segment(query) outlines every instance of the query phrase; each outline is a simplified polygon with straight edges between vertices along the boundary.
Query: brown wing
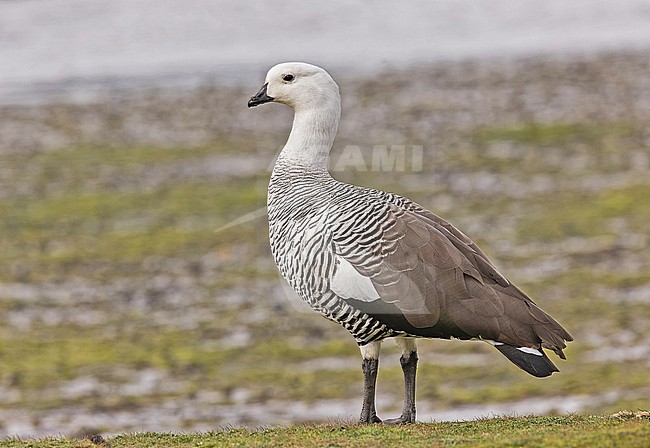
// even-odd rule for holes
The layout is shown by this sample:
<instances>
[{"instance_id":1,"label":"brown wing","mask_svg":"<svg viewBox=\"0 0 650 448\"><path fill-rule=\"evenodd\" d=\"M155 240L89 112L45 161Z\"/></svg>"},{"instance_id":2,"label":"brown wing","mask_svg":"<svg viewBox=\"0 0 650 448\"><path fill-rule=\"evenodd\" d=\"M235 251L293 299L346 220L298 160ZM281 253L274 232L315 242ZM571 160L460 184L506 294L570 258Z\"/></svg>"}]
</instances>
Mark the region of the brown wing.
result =
<instances>
[{"instance_id":1,"label":"brown wing","mask_svg":"<svg viewBox=\"0 0 650 448\"><path fill-rule=\"evenodd\" d=\"M572 340L571 336L554 320L540 309L522 292L501 275L483 253L468 237L444 220L414 204L410 210L389 203L374 233L364 225L354 226L352 236L348 233L345 239L334 236L334 251L343 257L362 275L369 278L383 302L393 304L411 326L420 329L449 325L460 330L469 336L498 341L517 346L542 347L552 349L561 356L566 340Z\"/></svg>"}]
</instances>

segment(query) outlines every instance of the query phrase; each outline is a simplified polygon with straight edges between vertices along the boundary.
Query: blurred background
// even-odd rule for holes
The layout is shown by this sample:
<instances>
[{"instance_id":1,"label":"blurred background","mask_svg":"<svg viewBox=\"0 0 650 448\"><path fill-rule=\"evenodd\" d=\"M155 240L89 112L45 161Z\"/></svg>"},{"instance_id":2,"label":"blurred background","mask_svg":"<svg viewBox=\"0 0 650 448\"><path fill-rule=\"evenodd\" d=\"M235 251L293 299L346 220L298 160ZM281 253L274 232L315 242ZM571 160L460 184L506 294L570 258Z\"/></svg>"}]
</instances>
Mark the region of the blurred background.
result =
<instances>
[{"instance_id":1,"label":"blurred background","mask_svg":"<svg viewBox=\"0 0 650 448\"><path fill-rule=\"evenodd\" d=\"M248 111L246 100L258 90L270 65L298 59L324 66L341 85L343 118L332 156L333 163L356 147L367 163L339 164L335 178L404 194L446 218L470 235L505 273L574 334L567 361L557 361L562 372L542 381L524 374L486 344L476 342L422 341L418 393L419 421L454 420L501 414L547 414L647 409L650 405L650 230L650 2L641 0L509 1L370 2L345 0L314 4L286 1L0 0L0 436L206 430L221 428L358 418L363 382L357 346L345 330L308 310L284 285L270 256L264 207L271 164L291 128L291 111L276 104ZM379 378L379 416L396 416L402 407L402 378L396 346L385 344ZM422 161L378 172L370 164L375 147L422 147Z\"/></svg>"}]
</instances>

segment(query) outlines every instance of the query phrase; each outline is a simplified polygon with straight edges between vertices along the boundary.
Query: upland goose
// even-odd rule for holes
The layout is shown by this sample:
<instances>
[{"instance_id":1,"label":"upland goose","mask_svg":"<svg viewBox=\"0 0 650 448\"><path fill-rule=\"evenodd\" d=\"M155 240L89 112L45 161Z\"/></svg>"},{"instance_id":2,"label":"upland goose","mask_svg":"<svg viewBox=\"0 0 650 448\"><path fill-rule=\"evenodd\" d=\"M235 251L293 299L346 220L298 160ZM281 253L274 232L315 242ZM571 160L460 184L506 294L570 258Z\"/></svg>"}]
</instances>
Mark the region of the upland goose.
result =
<instances>
[{"instance_id":1,"label":"upland goose","mask_svg":"<svg viewBox=\"0 0 650 448\"><path fill-rule=\"evenodd\" d=\"M247 103L250 107L273 101L295 109L293 127L273 169L268 190L268 210L271 250L281 274L302 299L327 318L339 323L353 335L361 350L364 392L360 422L365 423L382 422L376 415L375 389L381 340L394 337L401 349L401 362L405 384L405 402L401 416L384 423L409 423L415 421L415 379L418 359L415 338L480 339L490 343L517 366L535 377L546 377L558 370L542 349L549 349L565 360L563 350L572 338L564 328L500 273L476 244L451 224L414 202L395 194L338 182L327 173L328 156L337 131L341 109L338 85L323 68L303 63L282 63L271 68L262 87Z\"/></svg>"}]
</instances>

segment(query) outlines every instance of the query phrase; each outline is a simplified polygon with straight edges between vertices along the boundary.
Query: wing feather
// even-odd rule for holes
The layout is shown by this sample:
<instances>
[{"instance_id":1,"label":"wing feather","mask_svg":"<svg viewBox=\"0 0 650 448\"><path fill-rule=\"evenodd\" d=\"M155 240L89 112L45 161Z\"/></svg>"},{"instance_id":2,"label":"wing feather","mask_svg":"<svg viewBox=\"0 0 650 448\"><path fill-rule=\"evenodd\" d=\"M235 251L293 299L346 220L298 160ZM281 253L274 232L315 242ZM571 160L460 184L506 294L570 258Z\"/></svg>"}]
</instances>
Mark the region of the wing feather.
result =
<instances>
[{"instance_id":1,"label":"wing feather","mask_svg":"<svg viewBox=\"0 0 650 448\"><path fill-rule=\"evenodd\" d=\"M410 325L416 329L427 329L443 323L449 328L457 328L470 337L483 338L523 347L550 348L563 357L562 350L572 338L555 320L536 306L534 302L500 273L476 244L452 225L416 204L399 197L401 203L382 202L382 210L376 210L382 219L376 221L360 220L358 214L347 225L340 225L338 229L347 229L345 236L333 231L332 237L334 254L344 259L364 278L369 279L380 300L396 307Z\"/></svg>"}]
</instances>

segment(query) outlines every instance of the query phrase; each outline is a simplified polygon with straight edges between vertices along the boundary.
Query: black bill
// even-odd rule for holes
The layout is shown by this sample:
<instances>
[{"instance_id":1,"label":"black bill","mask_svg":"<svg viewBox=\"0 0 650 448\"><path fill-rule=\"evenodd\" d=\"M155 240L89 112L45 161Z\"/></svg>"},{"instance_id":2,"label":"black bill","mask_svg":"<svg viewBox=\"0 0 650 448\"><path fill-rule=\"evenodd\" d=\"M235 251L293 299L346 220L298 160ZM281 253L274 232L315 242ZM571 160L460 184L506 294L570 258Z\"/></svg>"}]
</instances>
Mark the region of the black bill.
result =
<instances>
[{"instance_id":1,"label":"black bill","mask_svg":"<svg viewBox=\"0 0 650 448\"><path fill-rule=\"evenodd\" d=\"M274 100L274 98L267 95L267 89L268 83L265 83L262 87L248 102L248 108L252 107L269 102Z\"/></svg>"}]
</instances>

